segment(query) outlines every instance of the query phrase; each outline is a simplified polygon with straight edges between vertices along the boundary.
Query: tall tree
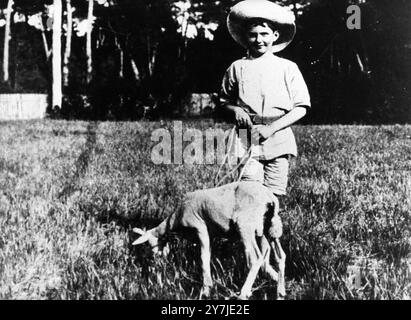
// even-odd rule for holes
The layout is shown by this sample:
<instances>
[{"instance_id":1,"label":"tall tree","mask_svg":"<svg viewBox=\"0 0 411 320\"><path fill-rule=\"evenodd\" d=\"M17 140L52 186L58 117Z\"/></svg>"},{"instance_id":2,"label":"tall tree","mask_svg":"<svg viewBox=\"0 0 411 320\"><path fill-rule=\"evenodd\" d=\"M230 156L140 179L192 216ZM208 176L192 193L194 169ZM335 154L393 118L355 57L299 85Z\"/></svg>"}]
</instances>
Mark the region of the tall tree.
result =
<instances>
[{"instance_id":1,"label":"tall tree","mask_svg":"<svg viewBox=\"0 0 411 320\"><path fill-rule=\"evenodd\" d=\"M62 83L61 60L61 43L62 11L62 0L53 0L53 16L52 55L52 75L53 73L52 82L52 107L61 107L62 103Z\"/></svg>"},{"instance_id":2,"label":"tall tree","mask_svg":"<svg viewBox=\"0 0 411 320\"><path fill-rule=\"evenodd\" d=\"M88 0L88 22L89 24L87 32L86 55L87 53L87 83L90 83L92 78L92 34L93 18L94 0Z\"/></svg>"},{"instance_id":3,"label":"tall tree","mask_svg":"<svg viewBox=\"0 0 411 320\"><path fill-rule=\"evenodd\" d=\"M8 0L7 10L6 15L6 21L4 38L4 42L3 63L3 79L6 83L9 79L9 47L10 37L12 10L13 4L13 0Z\"/></svg>"},{"instance_id":4,"label":"tall tree","mask_svg":"<svg viewBox=\"0 0 411 320\"><path fill-rule=\"evenodd\" d=\"M68 86L69 78L69 61L71 53L72 31L73 26L72 11L71 0L66 0L67 23L66 38L65 50L64 54L63 67L63 83L66 88Z\"/></svg>"}]
</instances>

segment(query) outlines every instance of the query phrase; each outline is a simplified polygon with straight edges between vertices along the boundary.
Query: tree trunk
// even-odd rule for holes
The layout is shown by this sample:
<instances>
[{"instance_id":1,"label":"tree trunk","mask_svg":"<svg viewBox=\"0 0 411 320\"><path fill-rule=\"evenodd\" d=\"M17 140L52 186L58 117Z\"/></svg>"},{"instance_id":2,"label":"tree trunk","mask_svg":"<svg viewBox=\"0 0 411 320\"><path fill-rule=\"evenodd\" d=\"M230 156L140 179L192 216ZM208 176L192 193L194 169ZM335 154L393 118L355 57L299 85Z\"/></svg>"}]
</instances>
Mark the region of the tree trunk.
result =
<instances>
[{"instance_id":1,"label":"tree trunk","mask_svg":"<svg viewBox=\"0 0 411 320\"><path fill-rule=\"evenodd\" d=\"M138 82L142 81L141 80L140 74L136 63L133 58L130 58L130 60L131 64L135 79Z\"/></svg>"},{"instance_id":2,"label":"tree trunk","mask_svg":"<svg viewBox=\"0 0 411 320\"><path fill-rule=\"evenodd\" d=\"M53 0L53 25L52 48L52 72L53 76L52 83L52 107L61 107L62 101L62 83L61 60L61 38L62 16L62 0Z\"/></svg>"},{"instance_id":3,"label":"tree trunk","mask_svg":"<svg viewBox=\"0 0 411 320\"><path fill-rule=\"evenodd\" d=\"M44 48L47 61L48 60L49 60L51 53L51 51L48 46L47 38L45 33L44 29L44 27L41 31L43 43Z\"/></svg>"},{"instance_id":4,"label":"tree trunk","mask_svg":"<svg viewBox=\"0 0 411 320\"><path fill-rule=\"evenodd\" d=\"M120 55L120 66L119 75L120 79L124 78L124 53L122 49L121 50L121 46L119 49Z\"/></svg>"},{"instance_id":5,"label":"tree trunk","mask_svg":"<svg viewBox=\"0 0 411 320\"><path fill-rule=\"evenodd\" d=\"M67 28L66 43L64 56L63 67L63 83L66 88L68 86L69 78L69 61L71 53L72 30L73 21L72 20L72 11L71 0L66 0L67 22Z\"/></svg>"},{"instance_id":6,"label":"tree trunk","mask_svg":"<svg viewBox=\"0 0 411 320\"><path fill-rule=\"evenodd\" d=\"M92 33L92 23L94 3L94 0L89 0L88 13L88 21L90 24L89 28L87 32L87 43L86 47L87 61L87 84L91 83L92 75L92 37L91 39Z\"/></svg>"},{"instance_id":7,"label":"tree trunk","mask_svg":"<svg viewBox=\"0 0 411 320\"><path fill-rule=\"evenodd\" d=\"M298 15L298 11L297 6L298 1L297 0L293 0L293 12L296 19L297 19Z\"/></svg>"},{"instance_id":8,"label":"tree trunk","mask_svg":"<svg viewBox=\"0 0 411 320\"><path fill-rule=\"evenodd\" d=\"M148 63L149 77L151 77L153 76L156 59L157 53L157 48L158 44L156 42L153 46L150 40L147 43L148 49L147 47L148 55ZM151 39L149 37L146 39Z\"/></svg>"},{"instance_id":9,"label":"tree trunk","mask_svg":"<svg viewBox=\"0 0 411 320\"><path fill-rule=\"evenodd\" d=\"M116 36L114 39L114 41L116 46L119 52L119 62L120 62L119 77L122 79L124 76L124 53L118 40Z\"/></svg>"},{"instance_id":10,"label":"tree trunk","mask_svg":"<svg viewBox=\"0 0 411 320\"><path fill-rule=\"evenodd\" d=\"M3 64L3 79L6 83L9 79L9 48L11 24L13 0L9 0L7 5L6 22L4 38L4 43Z\"/></svg>"}]
</instances>

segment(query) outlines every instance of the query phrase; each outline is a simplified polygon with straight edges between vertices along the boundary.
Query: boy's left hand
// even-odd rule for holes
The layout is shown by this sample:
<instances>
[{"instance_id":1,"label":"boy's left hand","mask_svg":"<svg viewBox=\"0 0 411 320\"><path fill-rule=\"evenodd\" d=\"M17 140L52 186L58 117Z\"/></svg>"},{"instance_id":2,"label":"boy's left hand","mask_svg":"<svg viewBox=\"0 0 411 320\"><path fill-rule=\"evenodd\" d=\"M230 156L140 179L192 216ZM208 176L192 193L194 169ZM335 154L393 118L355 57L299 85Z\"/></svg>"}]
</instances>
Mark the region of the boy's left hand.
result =
<instances>
[{"instance_id":1,"label":"boy's left hand","mask_svg":"<svg viewBox=\"0 0 411 320\"><path fill-rule=\"evenodd\" d=\"M274 130L269 126L265 125L264 126L260 126L256 127L253 128L251 134L254 141L266 140L268 138L273 134L274 134Z\"/></svg>"}]
</instances>

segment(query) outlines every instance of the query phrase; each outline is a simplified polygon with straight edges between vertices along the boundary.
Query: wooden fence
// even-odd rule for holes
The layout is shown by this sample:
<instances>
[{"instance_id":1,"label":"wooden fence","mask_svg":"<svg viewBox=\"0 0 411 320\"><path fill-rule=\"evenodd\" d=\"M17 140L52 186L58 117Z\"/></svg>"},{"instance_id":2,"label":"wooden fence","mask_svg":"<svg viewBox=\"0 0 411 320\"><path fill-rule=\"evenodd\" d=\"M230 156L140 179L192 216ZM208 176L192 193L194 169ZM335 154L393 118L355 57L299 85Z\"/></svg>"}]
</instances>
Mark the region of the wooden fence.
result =
<instances>
[{"instance_id":1,"label":"wooden fence","mask_svg":"<svg viewBox=\"0 0 411 320\"><path fill-rule=\"evenodd\" d=\"M0 94L0 120L13 120L34 119L38 119L46 117L47 101L47 94Z\"/></svg>"}]
</instances>

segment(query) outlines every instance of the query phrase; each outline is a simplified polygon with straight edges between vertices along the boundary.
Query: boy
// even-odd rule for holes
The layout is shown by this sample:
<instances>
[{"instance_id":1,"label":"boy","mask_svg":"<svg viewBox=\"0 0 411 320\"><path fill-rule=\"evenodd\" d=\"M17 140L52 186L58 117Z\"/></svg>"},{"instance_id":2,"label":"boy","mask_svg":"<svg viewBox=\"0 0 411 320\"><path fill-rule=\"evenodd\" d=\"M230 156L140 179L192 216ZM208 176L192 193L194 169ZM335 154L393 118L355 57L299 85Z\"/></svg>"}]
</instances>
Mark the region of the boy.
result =
<instances>
[{"instance_id":1,"label":"boy","mask_svg":"<svg viewBox=\"0 0 411 320\"><path fill-rule=\"evenodd\" d=\"M242 180L259 180L277 196L285 195L288 178L289 158L297 155L297 148L294 136L290 126L303 117L310 106L310 98L306 84L296 64L288 60L278 57L273 54L282 50L291 42L295 34L294 15L286 9L267 0L245 0L232 7L227 22L229 31L235 41L247 49L247 56L234 62L227 70L223 80L220 98L222 106L231 114L237 125L237 156L241 157L250 145L247 133L251 132L251 157L246 163L243 169Z\"/></svg>"}]
</instances>

